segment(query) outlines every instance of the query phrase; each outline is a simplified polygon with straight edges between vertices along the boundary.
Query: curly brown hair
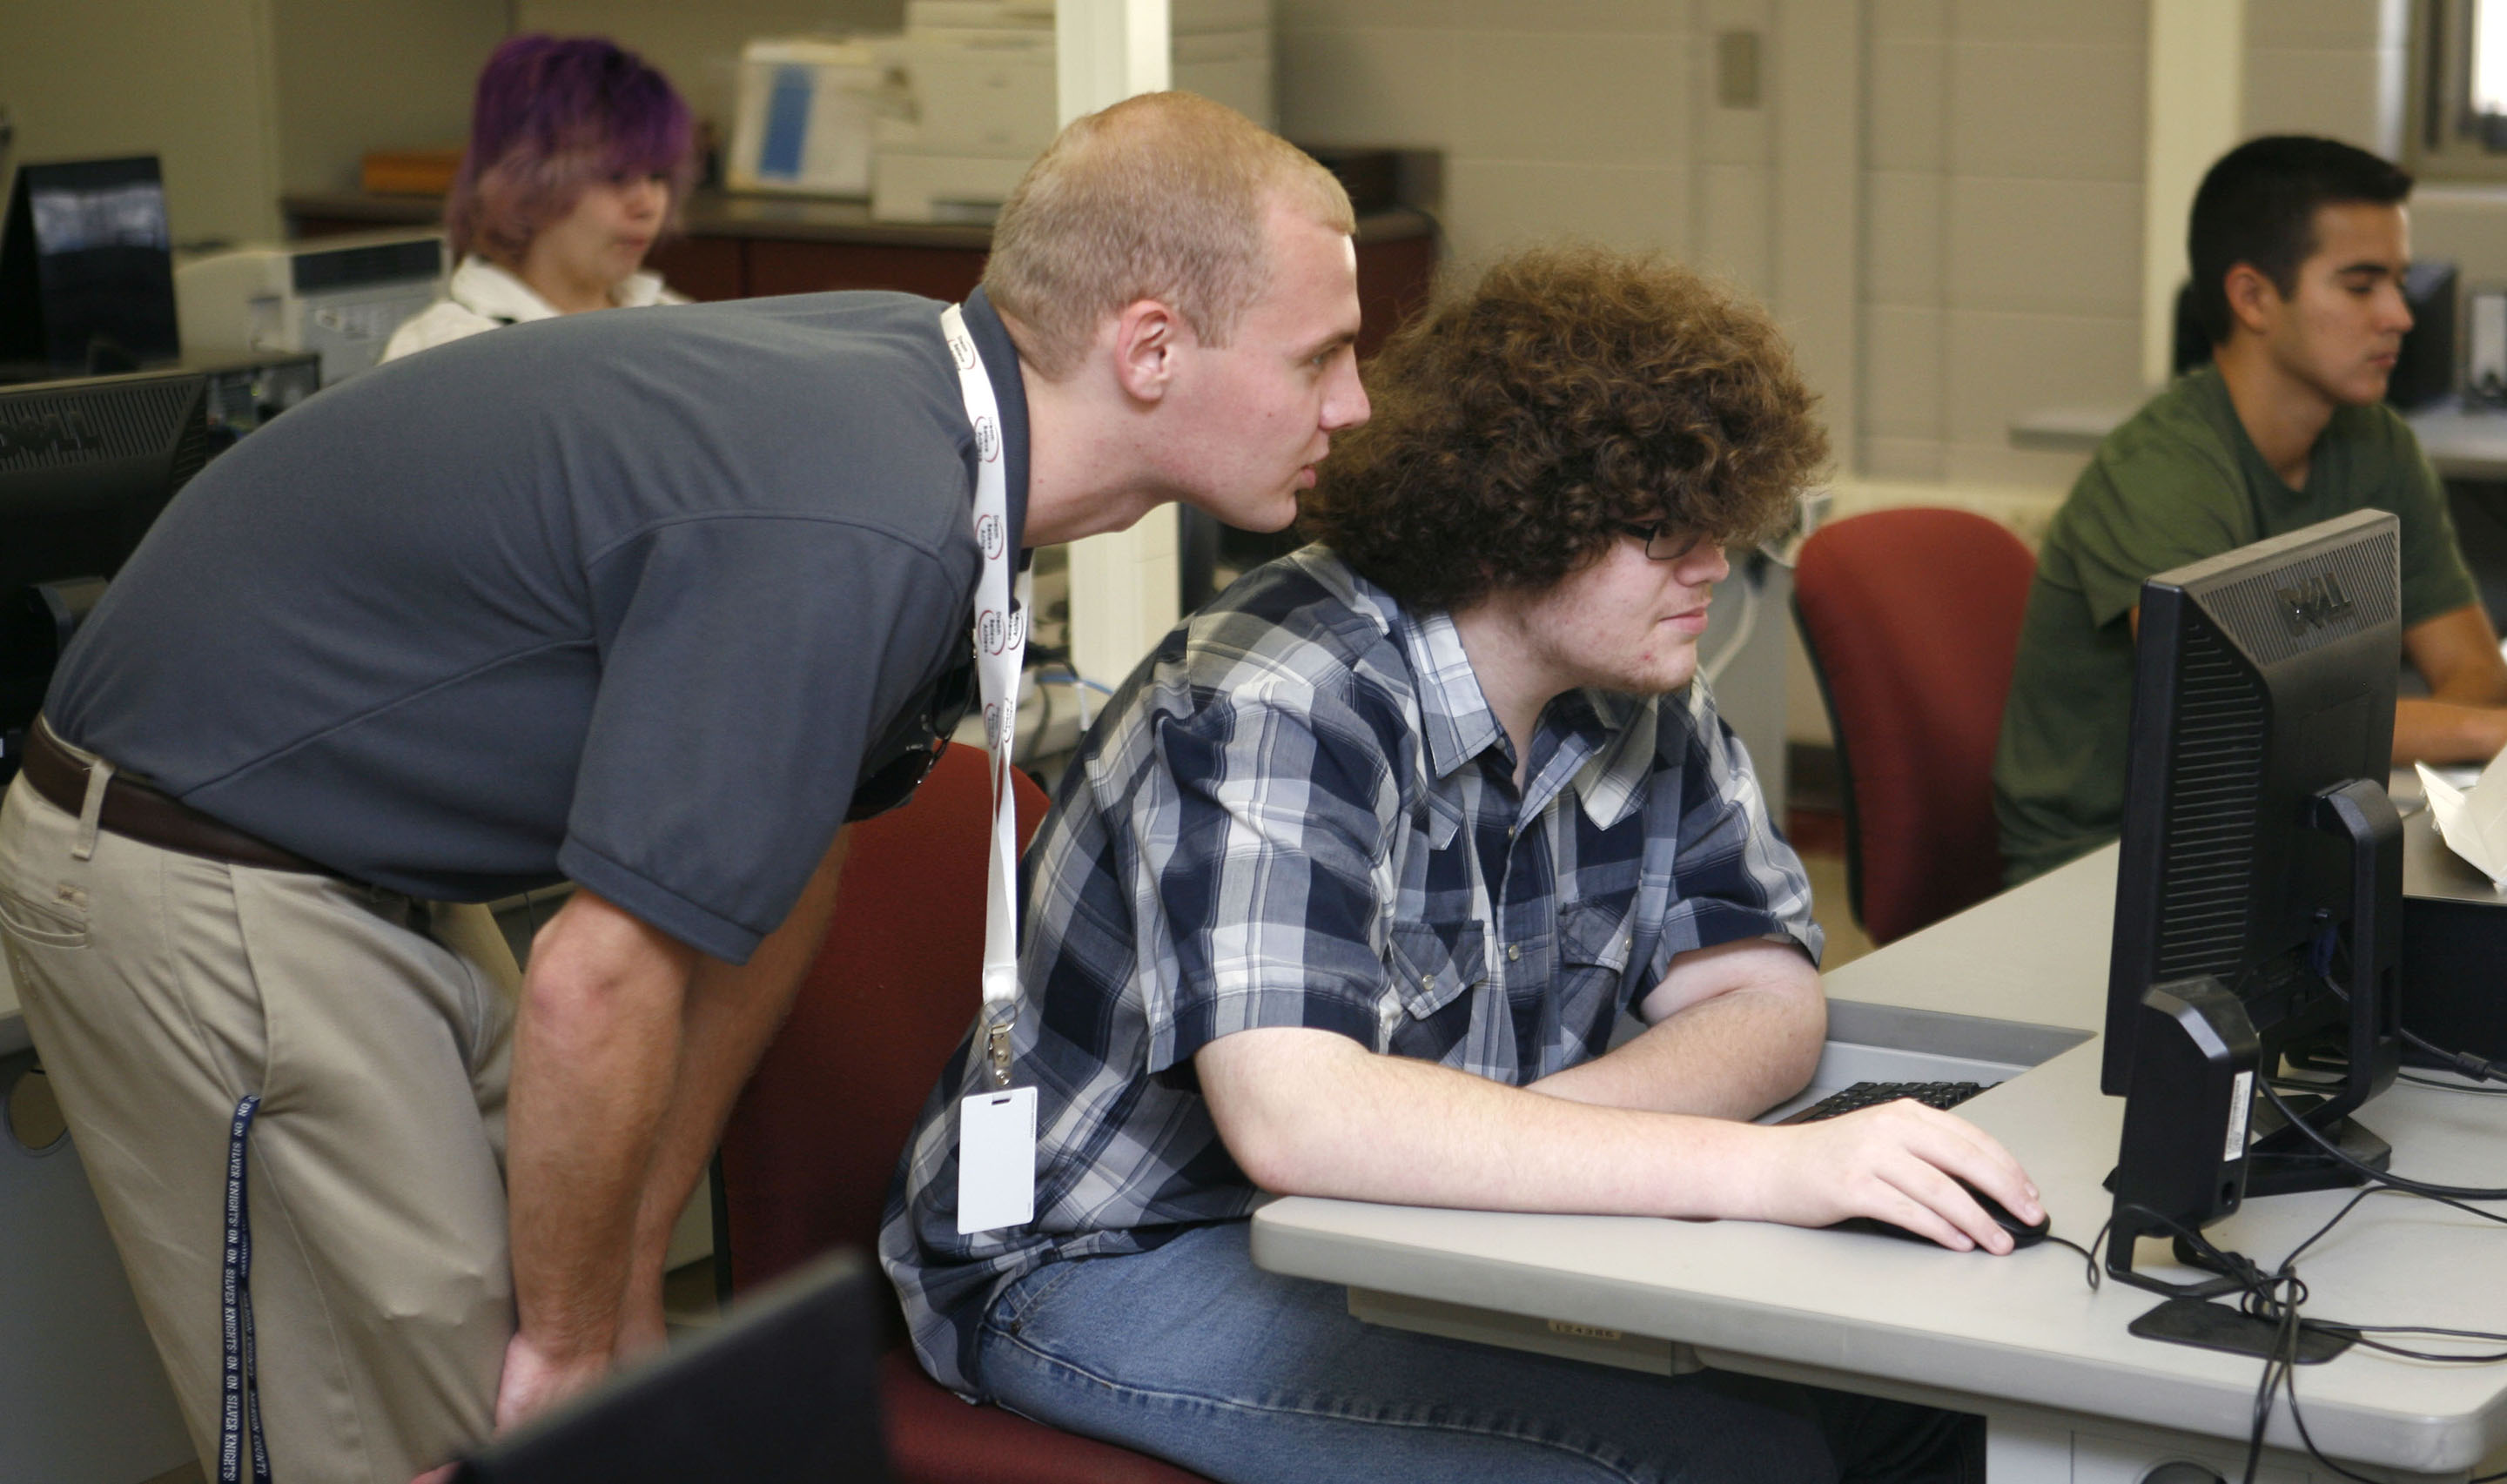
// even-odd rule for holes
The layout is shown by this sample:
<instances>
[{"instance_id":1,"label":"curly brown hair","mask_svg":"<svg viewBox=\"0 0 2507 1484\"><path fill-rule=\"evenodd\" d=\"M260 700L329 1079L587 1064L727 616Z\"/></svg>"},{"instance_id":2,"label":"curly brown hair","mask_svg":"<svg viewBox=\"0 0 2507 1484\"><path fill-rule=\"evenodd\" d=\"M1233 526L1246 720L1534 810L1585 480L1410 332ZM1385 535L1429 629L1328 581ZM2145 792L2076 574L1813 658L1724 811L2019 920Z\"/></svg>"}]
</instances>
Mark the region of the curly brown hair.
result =
<instances>
[{"instance_id":1,"label":"curly brown hair","mask_svg":"<svg viewBox=\"0 0 2507 1484\"><path fill-rule=\"evenodd\" d=\"M1544 589L1600 556L1627 525L1668 521L1679 531L1721 541L1759 540L1791 521L1794 495L1826 462L1828 442L1782 335L1763 309L1661 257L1575 245L1538 248L1506 259L1396 333L1366 370L1373 418L1344 438L1302 504L1299 526L1409 606L1464 608L1499 589Z\"/></svg>"}]
</instances>

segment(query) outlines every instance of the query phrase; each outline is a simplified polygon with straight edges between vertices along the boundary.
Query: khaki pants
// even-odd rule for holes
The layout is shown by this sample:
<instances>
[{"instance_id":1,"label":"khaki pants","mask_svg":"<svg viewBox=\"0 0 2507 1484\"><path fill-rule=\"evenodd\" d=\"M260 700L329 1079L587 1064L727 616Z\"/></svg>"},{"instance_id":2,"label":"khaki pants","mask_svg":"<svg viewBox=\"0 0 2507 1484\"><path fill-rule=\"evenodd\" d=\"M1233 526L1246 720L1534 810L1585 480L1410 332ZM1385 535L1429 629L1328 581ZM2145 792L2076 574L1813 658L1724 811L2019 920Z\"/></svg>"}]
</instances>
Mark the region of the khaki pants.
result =
<instances>
[{"instance_id":1,"label":"khaki pants","mask_svg":"<svg viewBox=\"0 0 2507 1484\"><path fill-rule=\"evenodd\" d=\"M488 1434L513 1311L502 1168L504 1105L517 972L486 911L430 904L319 876L232 866L83 827L19 778L0 809L0 929L29 1027L210 1478L216 1477L222 1348L220 1287L228 1127L240 1098L264 1098L250 1136L248 1191L261 1402L274 1477L286 1484L399 1484Z\"/></svg>"}]
</instances>

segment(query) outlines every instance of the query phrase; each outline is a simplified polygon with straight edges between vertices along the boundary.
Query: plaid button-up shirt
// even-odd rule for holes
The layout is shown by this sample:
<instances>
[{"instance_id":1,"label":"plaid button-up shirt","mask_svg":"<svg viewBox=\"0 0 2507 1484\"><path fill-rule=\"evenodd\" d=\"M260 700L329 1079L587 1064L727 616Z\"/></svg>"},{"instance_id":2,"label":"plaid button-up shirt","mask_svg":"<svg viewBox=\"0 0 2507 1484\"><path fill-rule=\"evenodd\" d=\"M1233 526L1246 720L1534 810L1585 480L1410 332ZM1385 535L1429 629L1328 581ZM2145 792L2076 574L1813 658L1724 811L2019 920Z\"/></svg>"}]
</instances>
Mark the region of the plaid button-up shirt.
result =
<instances>
[{"instance_id":1,"label":"plaid button-up shirt","mask_svg":"<svg viewBox=\"0 0 2507 1484\"><path fill-rule=\"evenodd\" d=\"M1192 1072L1194 1052L1226 1033L1262 1027L1318 1027L1368 1046L1520 1086L1597 1056L1681 953L1758 935L1798 943L1815 961L1822 944L1800 864L1773 826L1743 747L1718 717L1703 683L1659 699L1570 692L1544 712L1519 796L1513 751L1445 613L1412 614L1319 546L1254 573L1162 642L1090 732L1028 857L1022 995L1013 1043L1017 1080L1038 1088L1037 1215L1031 1226L963 1237L956 1230L958 1102L983 1085L983 1067L963 1042L922 1115L880 1243L924 1361L942 1382L975 1394L974 1336L995 1294L1039 1263L1147 1250L1189 1224L1246 1217L1261 1199L1221 1143Z\"/></svg>"}]
</instances>

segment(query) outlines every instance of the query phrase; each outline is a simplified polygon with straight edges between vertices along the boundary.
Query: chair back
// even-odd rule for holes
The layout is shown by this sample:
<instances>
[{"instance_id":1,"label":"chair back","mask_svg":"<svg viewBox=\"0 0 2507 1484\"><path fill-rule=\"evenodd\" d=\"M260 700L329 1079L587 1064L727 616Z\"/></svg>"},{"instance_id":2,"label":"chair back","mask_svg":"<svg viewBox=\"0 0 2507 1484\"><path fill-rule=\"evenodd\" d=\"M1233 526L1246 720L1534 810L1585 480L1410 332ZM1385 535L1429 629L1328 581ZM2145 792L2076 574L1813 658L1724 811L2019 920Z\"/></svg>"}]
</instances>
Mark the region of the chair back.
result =
<instances>
[{"instance_id":1,"label":"chair back","mask_svg":"<svg viewBox=\"0 0 2507 1484\"><path fill-rule=\"evenodd\" d=\"M744 1292L839 1245L874 1251L885 1199L898 1158L941 1068L978 1013L991 824L986 752L953 742L907 806L854 826L826 940L797 993L792 1012L740 1098L721 1143L723 1242L733 1288ZM1023 772L1013 770L1022 850L1044 814L1045 795Z\"/></svg>"},{"instance_id":2,"label":"chair back","mask_svg":"<svg viewBox=\"0 0 2507 1484\"><path fill-rule=\"evenodd\" d=\"M1795 575L1795 612L1830 713L1844 785L1849 890L1856 919L1876 944L1904 936L2000 890L2002 864L1992 800L1991 770L2035 561L2012 532L1985 517L1954 509L1900 508L1855 516L1817 529L1801 547Z\"/></svg>"}]
</instances>

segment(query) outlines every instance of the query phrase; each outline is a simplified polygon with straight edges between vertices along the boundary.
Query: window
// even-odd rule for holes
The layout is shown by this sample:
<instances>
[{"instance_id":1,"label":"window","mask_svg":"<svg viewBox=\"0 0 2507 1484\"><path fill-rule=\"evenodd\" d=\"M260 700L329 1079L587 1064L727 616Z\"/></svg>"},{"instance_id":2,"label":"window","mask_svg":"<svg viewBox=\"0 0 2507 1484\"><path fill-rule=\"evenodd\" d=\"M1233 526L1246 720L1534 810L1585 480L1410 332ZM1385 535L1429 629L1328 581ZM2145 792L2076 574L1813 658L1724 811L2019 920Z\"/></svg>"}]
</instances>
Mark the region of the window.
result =
<instances>
[{"instance_id":1,"label":"window","mask_svg":"<svg viewBox=\"0 0 2507 1484\"><path fill-rule=\"evenodd\" d=\"M2421 174L2436 177L2507 179L2507 0L2421 0L2414 7L2413 93L2418 106L2411 129L2411 163Z\"/></svg>"}]
</instances>

